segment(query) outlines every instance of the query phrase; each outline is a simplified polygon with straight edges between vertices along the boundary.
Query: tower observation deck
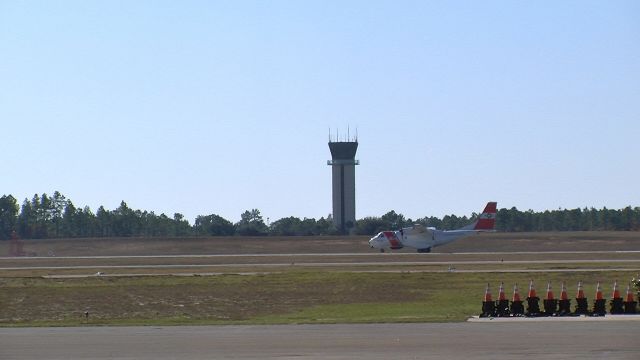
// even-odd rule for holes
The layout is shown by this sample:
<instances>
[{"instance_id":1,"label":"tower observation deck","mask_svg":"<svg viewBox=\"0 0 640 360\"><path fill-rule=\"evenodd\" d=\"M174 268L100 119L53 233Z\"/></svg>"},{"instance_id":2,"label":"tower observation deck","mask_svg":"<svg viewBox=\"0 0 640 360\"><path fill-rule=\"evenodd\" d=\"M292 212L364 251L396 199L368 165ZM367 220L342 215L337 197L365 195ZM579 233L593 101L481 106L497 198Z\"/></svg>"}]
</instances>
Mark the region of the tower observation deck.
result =
<instances>
[{"instance_id":1,"label":"tower observation deck","mask_svg":"<svg viewBox=\"0 0 640 360\"><path fill-rule=\"evenodd\" d=\"M355 156L358 146L357 137L351 141L337 141L328 143L333 158L326 163L332 167L332 186L333 220L336 227L342 234L347 234L350 229L354 227L355 223L355 165L359 165L359 160L355 160Z\"/></svg>"}]
</instances>

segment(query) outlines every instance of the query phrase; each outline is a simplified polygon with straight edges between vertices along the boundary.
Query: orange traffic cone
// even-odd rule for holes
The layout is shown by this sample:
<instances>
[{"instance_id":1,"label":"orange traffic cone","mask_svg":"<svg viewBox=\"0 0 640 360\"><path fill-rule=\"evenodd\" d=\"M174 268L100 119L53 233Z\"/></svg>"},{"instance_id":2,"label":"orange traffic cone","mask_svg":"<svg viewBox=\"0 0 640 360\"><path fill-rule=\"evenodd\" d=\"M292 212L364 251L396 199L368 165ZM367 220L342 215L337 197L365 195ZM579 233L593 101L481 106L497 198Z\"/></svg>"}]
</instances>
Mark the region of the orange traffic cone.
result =
<instances>
[{"instance_id":1,"label":"orange traffic cone","mask_svg":"<svg viewBox=\"0 0 640 360\"><path fill-rule=\"evenodd\" d=\"M534 285L533 280L531 280L530 283L529 287L528 298L533 298L537 297Z\"/></svg>"},{"instance_id":2,"label":"orange traffic cone","mask_svg":"<svg viewBox=\"0 0 640 360\"><path fill-rule=\"evenodd\" d=\"M623 304L623 300L618 289L618 285L616 280L614 283L613 289L612 298L610 301L610 311L608 311L612 314L623 314L624 312Z\"/></svg>"},{"instance_id":3,"label":"orange traffic cone","mask_svg":"<svg viewBox=\"0 0 640 360\"><path fill-rule=\"evenodd\" d=\"M520 296L517 283L514 286L512 300L511 307L510 309L513 316L523 316L524 314L524 308L523 303Z\"/></svg>"},{"instance_id":4,"label":"orange traffic cone","mask_svg":"<svg viewBox=\"0 0 640 360\"><path fill-rule=\"evenodd\" d=\"M578 289L576 297L576 302L577 302L574 314L579 315L584 315L588 314L588 301L584 294L584 293L581 280L578 283Z\"/></svg>"},{"instance_id":5,"label":"orange traffic cone","mask_svg":"<svg viewBox=\"0 0 640 360\"><path fill-rule=\"evenodd\" d=\"M504 284L502 281L499 288L499 301L503 301L506 300L505 294L504 291Z\"/></svg>"},{"instance_id":6,"label":"orange traffic cone","mask_svg":"<svg viewBox=\"0 0 640 360\"><path fill-rule=\"evenodd\" d=\"M636 307L637 303L634 299L633 293L632 293L630 284L628 284L626 291L626 299L624 302L624 313L627 314L635 314L636 312Z\"/></svg>"},{"instance_id":7,"label":"orange traffic cone","mask_svg":"<svg viewBox=\"0 0 640 360\"><path fill-rule=\"evenodd\" d=\"M496 302L496 312L497 316L502 317L506 317L510 316L509 307L509 302L506 298L504 291L504 284L501 282L499 289L499 297L497 301Z\"/></svg>"},{"instance_id":8,"label":"orange traffic cone","mask_svg":"<svg viewBox=\"0 0 640 360\"><path fill-rule=\"evenodd\" d=\"M521 298L520 297L518 288L517 283L514 286L512 301L513 302L517 302L515 301L521 302Z\"/></svg>"},{"instance_id":9,"label":"orange traffic cone","mask_svg":"<svg viewBox=\"0 0 640 360\"><path fill-rule=\"evenodd\" d=\"M490 286L488 282L487 284L483 301L486 302L491 302L492 300L492 296L490 290Z\"/></svg>"},{"instance_id":10,"label":"orange traffic cone","mask_svg":"<svg viewBox=\"0 0 640 360\"><path fill-rule=\"evenodd\" d=\"M566 283L562 282L562 286L561 291L560 300L568 300L567 292L566 289L565 284Z\"/></svg>"},{"instance_id":11,"label":"orange traffic cone","mask_svg":"<svg viewBox=\"0 0 640 360\"><path fill-rule=\"evenodd\" d=\"M492 299L492 298L489 285L487 282L487 285L483 299L482 312L479 317L491 317L495 316L495 303Z\"/></svg>"},{"instance_id":12,"label":"orange traffic cone","mask_svg":"<svg viewBox=\"0 0 640 360\"><path fill-rule=\"evenodd\" d=\"M526 300L527 300L527 310L526 315L529 316L539 316L540 312L539 303L538 304L539 299L536 295L534 284L532 279L530 282L528 296Z\"/></svg>"},{"instance_id":13,"label":"orange traffic cone","mask_svg":"<svg viewBox=\"0 0 640 360\"><path fill-rule=\"evenodd\" d=\"M600 316L604 316L606 312L605 308L606 302L606 301L603 297L602 291L600 286L600 282L598 282L597 285L596 292L596 296L594 302L593 310L592 312L595 317L595 315Z\"/></svg>"},{"instance_id":14,"label":"orange traffic cone","mask_svg":"<svg viewBox=\"0 0 640 360\"><path fill-rule=\"evenodd\" d=\"M595 300L603 300L603 296L600 285L600 281L599 283L598 281L596 291L596 296Z\"/></svg>"},{"instance_id":15,"label":"orange traffic cone","mask_svg":"<svg viewBox=\"0 0 640 360\"><path fill-rule=\"evenodd\" d=\"M630 288L630 284L629 283L626 289L626 300L627 302L631 302L634 301L633 293L632 292Z\"/></svg>"},{"instance_id":16,"label":"orange traffic cone","mask_svg":"<svg viewBox=\"0 0 640 360\"><path fill-rule=\"evenodd\" d=\"M586 298L584 294L584 292L582 287L582 283L580 280L578 283L578 290L576 298L579 299L581 299Z\"/></svg>"},{"instance_id":17,"label":"orange traffic cone","mask_svg":"<svg viewBox=\"0 0 640 360\"><path fill-rule=\"evenodd\" d=\"M553 300L554 298L554 296L551 288L551 284L549 281L548 283L546 297L547 300Z\"/></svg>"},{"instance_id":18,"label":"orange traffic cone","mask_svg":"<svg viewBox=\"0 0 640 360\"><path fill-rule=\"evenodd\" d=\"M558 315L562 316L570 314L571 310L570 309L570 301L568 298L566 289L565 284L563 281L561 290L560 299L558 304L559 308L558 311Z\"/></svg>"},{"instance_id":19,"label":"orange traffic cone","mask_svg":"<svg viewBox=\"0 0 640 360\"><path fill-rule=\"evenodd\" d=\"M621 298L620 293L618 289L617 279L614 283L613 291L612 296L613 299L620 298Z\"/></svg>"},{"instance_id":20,"label":"orange traffic cone","mask_svg":"<svg viewBox=\"0 0 640 360\"><path fill-rule=\"evenodd\" d=\"M552 283L548 282L546 297L543 301L544 311L547 316L551 316L556 314L557 304L558 306L558 300L554 298L554 296L551 288L551 284Z\"/></svg>"}]
</instances>

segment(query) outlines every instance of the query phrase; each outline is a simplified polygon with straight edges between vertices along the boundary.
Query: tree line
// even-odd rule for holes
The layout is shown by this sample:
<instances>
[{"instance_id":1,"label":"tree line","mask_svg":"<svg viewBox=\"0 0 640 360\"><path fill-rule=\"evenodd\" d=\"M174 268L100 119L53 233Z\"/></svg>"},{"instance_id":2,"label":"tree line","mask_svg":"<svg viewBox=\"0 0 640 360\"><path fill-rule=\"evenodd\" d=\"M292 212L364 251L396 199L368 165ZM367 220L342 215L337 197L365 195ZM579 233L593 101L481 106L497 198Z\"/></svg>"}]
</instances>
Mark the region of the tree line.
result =
<instances>
[{"instance_id":1,"label":"tree line","mask_svg":"<svg viewBox=\"0 0 640 360\"><path fill-rule=\"evenodd\" d=\"M521 211L514 207L510 209L502 208L497 211L496 226L496 231L511 232L573 231L640 231L640 207L632 207L628 206L620 210L603 208L599 209L591 208L561 209L549 211L537 212L531 210ZM355 226L356 234L373 234L386 229L396 229L414 224L421 224L427 227L434 227L440 229L455 229L460 228L476 220L479 214L474 213L469 217L465 216L447 215L442 218L433 217L425 217L414 220L410 219L405 219L403 215L391 211L381 217L369 217L358 220Z\"/></svg>"},{"instance_id":2,"label":"tree line","mask_svg":"<svg viewBox=\"0 0 640 360\"><path fill-rule=\"evenodd\" d=\"M123 237L216 236L316 235L328 235L337 233L331 217L316 219L300 219L293 217L284 218L267 225L258 209L247 210L241 214L241 220L234 223L216 214L197 216L192 226L181 213L176 213L171 217L153 212L132 209L123 200L115 210L107 210L101 205L95 213L88 207L79 208L57 190L50 196L45 193L41 195L35 194L30 200L26 198L20 206L13 195L0 196L0 240L10 239L14 231L18 237L32 239L61 238Z\"/></svg>"},{"instance_id":3,"label":"tree line","mask_svg":"<svg viewBox=\"0 0 640 360\"><path fill-rule=\"evenodd\" d=\"M95 213L88 207L79 208L57 190L50 196L45 193L24 200L20 206L14 196L8 195L0 196L0 239L9 239L14 231L21 238L43 239L50 238L116 237L219 236L286 236L331 235L339 234L330 215L319 219L288 217L266 224L258 209L247 210L241 214L241 220L234 223L216 214L197 216L192 226L179 212L171 217L153 212L131 209L123 200L118 208L109 211L101 205ZM619 210L586 208L549 210L543 212L521 211L514 207L510 209L503 208L498 210L495 230L514 232L557 231L590 231L597 230L640 231L640 207L628 207ZM412 220L392 210L379 217L367 217L357 220L351 229L354 234L371 235L384 230L397 229L415 224L442 229L454 229L462 227L475 220L479 214L474 213L470 216L447 215L441 218L431 216Z\"/></svg>"}]
</instances>

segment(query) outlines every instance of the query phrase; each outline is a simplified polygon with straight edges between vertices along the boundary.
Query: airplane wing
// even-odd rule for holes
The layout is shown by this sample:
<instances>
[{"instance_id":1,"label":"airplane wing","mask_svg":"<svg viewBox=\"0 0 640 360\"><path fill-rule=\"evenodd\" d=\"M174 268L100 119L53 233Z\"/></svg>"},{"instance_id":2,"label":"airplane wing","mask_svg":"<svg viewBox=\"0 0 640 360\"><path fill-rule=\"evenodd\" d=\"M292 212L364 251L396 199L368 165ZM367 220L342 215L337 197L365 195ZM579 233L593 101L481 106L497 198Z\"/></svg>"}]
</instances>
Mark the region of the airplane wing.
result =
<instances>
[{"instance_id":1,"label":"airplane wing","mask_svg":"<svg viewBox=\"0 0 640 360\"><path fill-rule=\"evenodd\" d=\"M405 234L409 235L413 235L425 233L429 230L427 228L420 224L416 224L409 228L403 229Z\"/></svg>"},{"instance_id":2,"label":"airplane wing","mask_svg":"<svg viewBox=\"0 0 640 360\"><path fill-rule=\"evenodd\" d=\"M423 233L427 232L427 228L420 224L415 224L413 227L417 234L418 233Z\"/></svg>"}]
</instances>

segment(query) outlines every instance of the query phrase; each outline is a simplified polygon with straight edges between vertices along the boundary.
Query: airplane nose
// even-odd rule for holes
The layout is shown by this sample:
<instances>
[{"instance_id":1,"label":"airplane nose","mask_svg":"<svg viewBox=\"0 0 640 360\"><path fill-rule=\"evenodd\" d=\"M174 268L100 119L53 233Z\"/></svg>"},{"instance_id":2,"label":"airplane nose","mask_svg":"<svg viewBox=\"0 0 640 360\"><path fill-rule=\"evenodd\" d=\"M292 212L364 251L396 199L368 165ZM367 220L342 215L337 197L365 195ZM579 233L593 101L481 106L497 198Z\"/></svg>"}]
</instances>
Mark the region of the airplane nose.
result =
<instances>
[{"instance_id":1,"label":"airplane nose","mask_svg":"<svg viewBox=\"0 0 640 360\"><path fill-rule=\"evenodd\" d=\"M372 248L376 247L374 245L376 241L376 237L372 237L369 241L369 244L371 248Z\"/></svg>"}]
</instances>

